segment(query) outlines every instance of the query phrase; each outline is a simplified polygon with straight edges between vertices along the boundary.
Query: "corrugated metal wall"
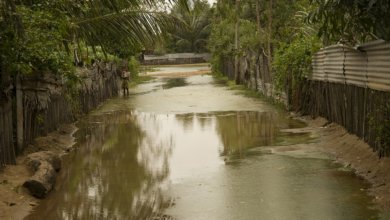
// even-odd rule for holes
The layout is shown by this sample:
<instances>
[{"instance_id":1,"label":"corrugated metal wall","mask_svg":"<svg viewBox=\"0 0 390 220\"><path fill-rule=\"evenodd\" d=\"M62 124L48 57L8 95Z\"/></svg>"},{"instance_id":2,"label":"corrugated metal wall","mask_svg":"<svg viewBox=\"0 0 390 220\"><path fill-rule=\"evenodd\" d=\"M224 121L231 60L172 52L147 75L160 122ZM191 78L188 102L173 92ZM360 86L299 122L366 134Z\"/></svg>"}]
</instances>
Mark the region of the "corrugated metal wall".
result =
<instances>
[{"instance_id":1,"label":"corrugated metal wall","mask_svg":"<svg viewBox=\"0 0 390 220\"><path fill-rule=\"evenodd\" d=\"M348 47L343 45L334 45L323 49L314 55L312 63L313 72L309 79L313 80L345 84L368 88L381 91L390 91L390 43L381 40L377 40L360 46L357 49Z\"/></svg>"},{"instance_id":2,"label":"corrugated metal wall","mask_svg":"<svg viewBox=\"0 0 390 220\"><path fill-rule=\"evenodd\" d=\"M315 116L322 116L345 127L348 131L364 139L381 156L390 156L390 143L388 126L390 110L390 43L386 42L382 40L378 40L353 48L342 45L334 45L323 49L314 55L312 62L313 71L307 82L303 84L300 97L304 99L300 104L300 110L305 113Z\"/></svg>"},{"instance_id":3,"label":"corrugated metal wall","mask_svg":"<svg viewBox=\"0 0 390 220\"><path fill-rule=\"evenodd\" d=\"M376 90L385 91L390 91L390 43L383 41L376 41L361 46L359 49L366 51L367 55L367 79L368 87Z\"/></svg>"},{"instance_id":4,"label":"corrugated metal wall","mask_svg":"<svg viewBox=\"0 0 390 220\"><path fill-rule=\"evenodd\" d=\"M314 55L313 60L312 58L313 73L311 77L311 79L321 81L325 81L325 75L324 66L325 54L323 50L320 51Z\"/></svg>"}]
</instances>

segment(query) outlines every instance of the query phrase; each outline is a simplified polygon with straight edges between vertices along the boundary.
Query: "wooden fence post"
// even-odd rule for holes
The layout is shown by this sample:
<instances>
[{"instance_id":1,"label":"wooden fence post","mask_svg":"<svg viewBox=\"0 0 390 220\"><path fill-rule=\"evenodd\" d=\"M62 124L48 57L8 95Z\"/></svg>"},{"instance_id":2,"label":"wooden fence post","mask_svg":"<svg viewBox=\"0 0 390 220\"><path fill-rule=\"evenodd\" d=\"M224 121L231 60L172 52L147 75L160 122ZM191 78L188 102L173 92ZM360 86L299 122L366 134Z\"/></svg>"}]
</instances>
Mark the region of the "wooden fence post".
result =
<instances>
[{"instance_id":1,"label":"wooden fence post","mask_svg":"<svg viewBox=\"0 0 390 220\"><path fill-rule=\"evenodd\" d=\"M21 84L21 80L19 75L17 75L16 78L16 130L17 136L16 140L17 152L19 154L23 151L24 139L24 120L23 101L23 93Z\"/></svg>"}]
</instances>

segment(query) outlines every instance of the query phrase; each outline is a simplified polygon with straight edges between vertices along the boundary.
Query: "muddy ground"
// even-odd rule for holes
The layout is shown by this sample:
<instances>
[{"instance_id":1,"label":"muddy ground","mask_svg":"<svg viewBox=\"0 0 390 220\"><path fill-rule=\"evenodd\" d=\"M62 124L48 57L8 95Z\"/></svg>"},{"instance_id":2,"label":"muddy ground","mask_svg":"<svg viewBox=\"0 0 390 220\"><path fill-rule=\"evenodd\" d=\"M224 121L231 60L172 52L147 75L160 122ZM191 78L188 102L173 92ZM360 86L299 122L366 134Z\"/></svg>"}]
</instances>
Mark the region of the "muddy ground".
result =
<instances>
[{"instance_id":1,"label":"muddy ground","mask_svg":"<svg viewBox=\"0 0 390 220\"><path fill-rule=\"evenodd\" d=\"M337 161L349 167L351 167L358 176L370 182L371 188L367 190L374 197L374 201L379 207L379 209L389 212L390 210L390 158L381 158L374 152L370 146L355 135L350 134L341 126L334 123L329 123L324 119L319 118L314 120L305 120L308 122L309 126L319 131L321 141L318 144L319 149L331 155Z\"/></svg>"},{"instance_id":2,"label":"muddy ground","mask_svg":"<svg viewBox=\"0 0 390 220\"><path fill-rule=\"evenodd\" d=\"M17 157L17 165L9 165L0 171L0 219L11 220L23 219L26 216L32 211L34 207L38 205L39 200L30 195L26 188L21 185L33 174L25 164L26 156L30 153L49 150L61 155L65 154L71 149L75 142L75 139L73 135L77 129L74 124L60 126L58 130L49 134L45 137L40 137L36 139L32 145L28 146L23 155Z\"/></svg>"}]
</instances>

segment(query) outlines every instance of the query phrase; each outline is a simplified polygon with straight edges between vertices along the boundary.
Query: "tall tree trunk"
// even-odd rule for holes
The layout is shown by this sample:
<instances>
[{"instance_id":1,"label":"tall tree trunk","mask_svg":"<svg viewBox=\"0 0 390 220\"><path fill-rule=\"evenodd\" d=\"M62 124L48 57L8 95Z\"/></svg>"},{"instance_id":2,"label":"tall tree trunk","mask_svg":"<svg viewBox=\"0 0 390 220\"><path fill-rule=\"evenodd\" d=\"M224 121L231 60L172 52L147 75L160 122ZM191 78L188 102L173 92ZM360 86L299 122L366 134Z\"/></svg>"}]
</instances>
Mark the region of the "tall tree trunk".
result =
<instances>
[{"instance_id":1,"label":"tall tree trunk","mask_svg":"<svg viewBox=\"0 0 390 220\"><path fill-rule=\"evenodd\" d=\"M272 12L273 8L273 0L269 0L268 20L268 43L267 47L268 65L269 75L271 82L271 86L273 81L272 70L272 30L273 14ZM272 96L273 89L271 87L270 95Z\"/></svg>"},{"instance_id":2,"label":"tall tree trunk","mask_svg":"<svg viewBox=\"0 0 390 220\"><path fill-rule=\"evenodd\" d=\"M261 38L261 34L262 30L260 16L260 0L256 0L256 19L257 23L258 33L259 38Z\"/></svg>"},{"instance_id":3,"label":"tall tree trunk","mask_svg":"<svg viewBox=\"0 0 390 220\"><path fill-rule=\"evenodd\" d=\"M24 29L23 27L21 18L19 14L17 13L16 12L16 7L15 0L6 0L5 3L5 12L4 16L6 20L8 15L9 16L10 16L10 24L7 25L13 25L13 27L15 30L17 34L17 37L21 38L24 37ZM10 12L7 12L7 10L10 10Z\"/></svg>"},{"instance_id":4,"label":"tall tree trunk","mask_svg":"<svg viewBox=\"0 0 390 220\"><path fill-rule=\"evenodd\" d=\"M261 40L262 30L260 16L260 0L256 0L256 17L258 32L258 37L260 41L261 42L262 42ZM263 78L259 80L263 80L260 82L264 82L264 77L260 77L260 69L257 69L254 71L256 72L255 75L256 86L255 84L256 91L258 91L258 77ZM262 46L261 46L258 51L258 55L256 61L257 64L259 63L259 61L261 54L263 50ZM258 65L257 66L260 68L260 65Z\"/></svg>"},{"instance_id":5,"label":"tall tree trunk","mask_svg":"<svg viewBox=\"0 0 390 220\"><path fill-rule=\"evenodd\" d=\"M234 70L235 80L236 84L240 84L239 64L238 50L239 50L239 13L239 0L236 0L236 5L235 3L236 12L235 10L236 15L235 32L235 53L236 51L235 57L235 61Z\"/></svg>"}]
</instances>

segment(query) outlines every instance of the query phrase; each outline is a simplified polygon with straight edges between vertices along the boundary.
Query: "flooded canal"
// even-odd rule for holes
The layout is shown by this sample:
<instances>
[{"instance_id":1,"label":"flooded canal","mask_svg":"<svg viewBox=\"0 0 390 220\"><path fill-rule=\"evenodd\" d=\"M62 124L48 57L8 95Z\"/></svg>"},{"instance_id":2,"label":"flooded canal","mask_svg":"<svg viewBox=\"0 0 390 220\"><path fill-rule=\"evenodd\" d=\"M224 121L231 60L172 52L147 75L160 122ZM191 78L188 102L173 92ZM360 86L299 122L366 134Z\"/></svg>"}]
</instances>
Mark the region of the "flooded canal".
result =
<instances>
[{"instance_id":1,"label":"flooded canal","mask_svg":"<svg viewBox=\"0 0 390 220\"><path fill-rule=\"evenodd\" d=\"M131 95L110 100L78 123L77 143L76 150L68 155L58 179L56 188L27 219L195 219L227 220L246 219L382 219L381 214L372 207L372 198L366 194L367 185L349 171L334 163L324 155L306 146L319 141L313 132L292 132L306 126L302 121L292 119L285 113L262 101L243 97L226 88L215 84L212 77L207 75L196 75L178 79L159 78L151 82L140 85L131 91Z\"/></svg>"}]
</instances>

